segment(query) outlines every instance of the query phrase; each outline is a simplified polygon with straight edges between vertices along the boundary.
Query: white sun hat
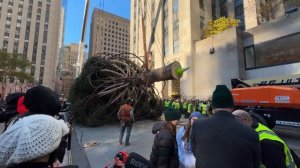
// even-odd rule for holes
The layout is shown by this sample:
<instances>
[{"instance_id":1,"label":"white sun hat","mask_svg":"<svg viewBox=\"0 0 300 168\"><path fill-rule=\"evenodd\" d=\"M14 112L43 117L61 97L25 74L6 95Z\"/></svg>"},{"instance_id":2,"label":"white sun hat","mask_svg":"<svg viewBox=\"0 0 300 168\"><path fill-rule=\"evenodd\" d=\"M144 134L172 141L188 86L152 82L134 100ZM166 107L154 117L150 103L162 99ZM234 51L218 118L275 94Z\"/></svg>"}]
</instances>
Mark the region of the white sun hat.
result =
<instances>
[{"instance_id":1,"label":"white sun hat","mask_svg":"<svg viewBox=\"0 0 300 168\"><path fill-rule=\"evenodd\" d=\"M33 115L22 118L15 123L2 134L0 136L0 166L6 166L10 165L17 164L29 161L42 157L52 152L57 149L61 141L62 137L69 133L69 129L66 123L62 120L58 120L48 115L44 115L36 114L38 115Z\"/></svg>"}]
</instances>

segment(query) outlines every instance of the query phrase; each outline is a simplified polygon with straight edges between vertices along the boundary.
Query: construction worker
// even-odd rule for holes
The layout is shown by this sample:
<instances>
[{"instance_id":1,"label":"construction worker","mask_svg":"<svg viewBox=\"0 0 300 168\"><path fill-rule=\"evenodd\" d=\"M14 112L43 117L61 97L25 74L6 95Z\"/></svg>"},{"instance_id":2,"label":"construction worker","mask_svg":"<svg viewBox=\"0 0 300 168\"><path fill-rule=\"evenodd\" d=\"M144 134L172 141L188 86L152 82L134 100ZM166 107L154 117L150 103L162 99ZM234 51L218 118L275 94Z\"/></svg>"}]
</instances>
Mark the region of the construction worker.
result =
<instances>
[{"instance_id":1,"label":"construction worker","mask_svg":"<svg viewBox=\"0 0 300 168\"><path fill-rule=\"evenodd\" d=\"M272 168L276 167L285 168L298 168L295 164L294 160L288 146L287 145L277 134L267 127L260 123L259 123L252 118L250 114L243 110L237 110L233 112L233 114L240 122L249 127L250 127L254 128L257 133L259 134L259 138L261 146L262 158L262 163L261 168Z\"/></svg>"},{"instance_id":2,"label":"construction worker","mask_svg":"<svg viewBox=\"0 0 300 168\"><path fill-rule=\"evenodd\" d=\"M195 99L192 99L189 103L188 105L187 116L184 117L188 118L192 112L196 111L196 104L194 103L196 103Z\"/></svg>"},{"instance_id":3,"label":"construction worker","mask_svg":"<svg viewBox=\"0 0 300 168\"><path fill-rule=\"evenodd\" d=\"M164 105L165 109L169 108L171 104L171 100L170 99L166 99L164 102Z\"/></svg>"},{"instance_id":4,"label":"construction worker","mask_svg":"<svg viewBox=\"0 0 300 168\"><path fill-rule=\"evenodd\" d=\"M172 107L178 110L180 110L180 106L179 99L177 99L172 103Z\"/></svg>"},{"instance_id":5,"label":"construction worker","mask_svg":"<svg viewBox=\"0 0 300 168\"><path fill-rule=\"evenodd\" d=\"M208 115L207 110L208 112L208 101L206 100L207 101L203 101L200 105L200 111L203 116L207 117Z\"/></svg>"}]
</instances>

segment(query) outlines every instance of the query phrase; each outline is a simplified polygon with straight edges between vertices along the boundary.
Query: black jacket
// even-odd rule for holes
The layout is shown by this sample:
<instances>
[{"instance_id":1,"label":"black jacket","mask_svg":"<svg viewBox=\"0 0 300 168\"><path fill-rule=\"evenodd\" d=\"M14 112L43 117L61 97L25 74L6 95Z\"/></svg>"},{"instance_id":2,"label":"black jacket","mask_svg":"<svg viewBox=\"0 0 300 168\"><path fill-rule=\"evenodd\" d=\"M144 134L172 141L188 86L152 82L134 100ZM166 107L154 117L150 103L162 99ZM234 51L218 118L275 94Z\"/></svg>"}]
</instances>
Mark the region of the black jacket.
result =
<instances>
[{"instance_id":1,"label":"black jacket","mask_svg":"<svg viewBox=\"0 0 300 168\"><path fill-rule=\"evenodd\" d=\"M176 140L176 135L173 135L170 130L166 127L164 122L158 122L154 124L152 131L153 134L156 134L154 139L154 143L152 147L152 151L150 157L150 163L153 168L178 168L179 166L179 162L177 145Z\"/></svg>"},{"instance_id":2,"label":"black jacket","mask_svg":"<svg viewBox=\"0 0 300 168\"><path fill-rule=\"evenodd\" d=\"M193 125L191 136L192 149L194 154L196 158L196 167L199 168L260 168L260 148L258 135L253 129L242 124L234 118L230 112L224 111L217 111L213 116L200 120L196 121Z\"/></svg>"}]
</instances>

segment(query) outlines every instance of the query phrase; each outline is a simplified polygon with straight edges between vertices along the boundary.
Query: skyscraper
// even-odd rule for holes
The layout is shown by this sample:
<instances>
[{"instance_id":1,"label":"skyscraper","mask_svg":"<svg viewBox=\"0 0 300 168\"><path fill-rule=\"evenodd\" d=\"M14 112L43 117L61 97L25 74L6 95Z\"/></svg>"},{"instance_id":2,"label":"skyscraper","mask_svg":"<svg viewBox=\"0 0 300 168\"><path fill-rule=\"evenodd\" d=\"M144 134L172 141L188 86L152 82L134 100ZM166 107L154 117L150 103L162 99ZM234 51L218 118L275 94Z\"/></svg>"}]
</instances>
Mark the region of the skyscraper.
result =
<instances>
[{"instance_id":1,"label":"skyscraper","mask_svg":"<svg viewBox=\"0 0 300 168\"><path fill-rule=\"evenodd\" d=\"M98 53L102 53L105 52L114 54L123 53L127 53L129 52L130 28L130 24L129 20L104 11L99 9L94 9L92 17L90 32L89 53L89 57L93 56Z\"/></svg>"},{"instance_id":2,"label":"skyscraper","mask_svg":"<svg viewBox=\"0 0 300 168\"><path fill-rule=\"evenodd\" d=\"M162 92L163 97L178 96L183 96L189 98L208 98L211 94L217 84L225 84L230 88L230 82L232 78L238 78L247 80L266 81L272 82L276 81L292 80L281 78L291 75L300 76L300 64L299 47L296 46L300 43L300 0L288 0L284 1L278 0L131 0L131 7L130 52L139 55L144 55L144 41L147 45L146 52L151 53L152 66L155 68L160 68L174 61L180 62L183 67L191 67L184 74L180 81L176 80L155 83L157 90ZM241 21L237 28L233 27L210 37L205 37L205 29L208 25L209 21L217 19L221 17L232 18L236 18ZM293 77L293 81L298 79Z\"/></svg>"},{"instance_id":3,"label":"skyscraper","mask_svg":"<svg viewBox=\"0 0 300 168\"><path fill-rule=\"evenodd\" d=\"M10 53L19 53L24 55L31 63L31 67L28 71L34 78L36 84L41 83L46 86L54 88L56 80L56 74L58 51L59 47L62 46L62 36L63 38L62 26L64 23L64 19L62 19L62 7L61 0L0 0L0 48L6 50ZM10 83L16 83L16 79L10 81Z\"/></svg>"}]
</instances>

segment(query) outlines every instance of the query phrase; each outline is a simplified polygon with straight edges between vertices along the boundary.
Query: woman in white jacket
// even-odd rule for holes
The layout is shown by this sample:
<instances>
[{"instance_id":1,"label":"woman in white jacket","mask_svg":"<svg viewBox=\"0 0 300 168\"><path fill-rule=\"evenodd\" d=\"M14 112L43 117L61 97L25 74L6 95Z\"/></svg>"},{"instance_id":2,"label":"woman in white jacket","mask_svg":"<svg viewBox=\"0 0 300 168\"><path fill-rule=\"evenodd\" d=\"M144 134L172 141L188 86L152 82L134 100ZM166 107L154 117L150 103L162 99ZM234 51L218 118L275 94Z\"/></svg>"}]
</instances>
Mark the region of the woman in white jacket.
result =
<instances>
[{"instance_id":1,"label":"woman in white jacket","mask_svg":"<svg viewBox=\"0 0 300 168\"><path fill-rule=\"evenodd\" d=\"M188 124L187 125L180 128L177 133L176 138L178 146L178 151L180 166L180 168L195 168L195 162L196 160L192 152L191 146L190 137L191 132L194 121L203 117L200 112L195 111L190 115Z\"/></svg>"}]
</instances>

